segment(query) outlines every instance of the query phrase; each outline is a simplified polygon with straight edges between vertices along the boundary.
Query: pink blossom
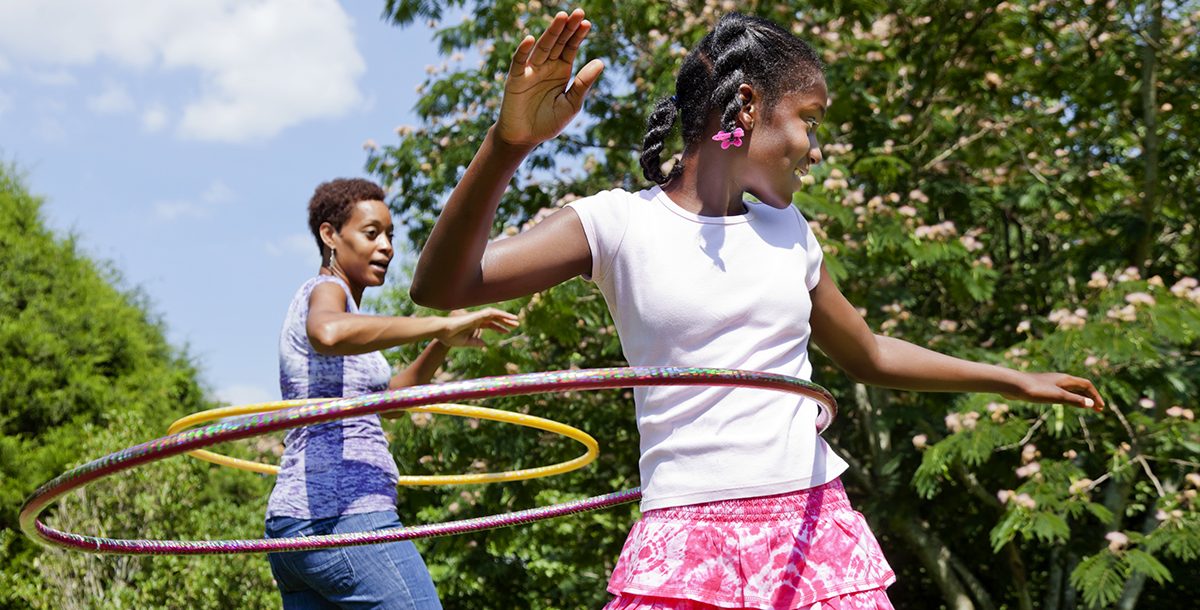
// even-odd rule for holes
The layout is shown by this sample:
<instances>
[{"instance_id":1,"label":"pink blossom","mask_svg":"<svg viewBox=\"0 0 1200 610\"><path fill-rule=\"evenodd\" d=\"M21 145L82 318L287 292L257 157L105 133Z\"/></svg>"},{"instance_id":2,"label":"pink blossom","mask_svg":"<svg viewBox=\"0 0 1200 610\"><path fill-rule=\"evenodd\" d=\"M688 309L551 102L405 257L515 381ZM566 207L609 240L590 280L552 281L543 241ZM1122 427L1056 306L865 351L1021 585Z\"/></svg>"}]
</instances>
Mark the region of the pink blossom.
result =
<instances>
[{"instance_id":1,"label":"pink blossom","mask_svg":"<svg viewBox=\"0 0 1200 610\"><path fill-rule=\"evenodd\" d=\"M926 435L922 434L918 434L912 438L912 443L917 450L922 450L926 448L928 439Z\"/></svg>"},{"instance_id":2,"label":"pink blossom","mask_svg":"<svg viewBox=\"0 0 1200 610\"><path fill-rule=\"evenodd\" d=\"M1186 297L1190 291L1197 288L1200 283L1196 278L1188 277L1184 277L1174 284L1170 289L1171 293L1176 296L1182 298Z\"/></svg>"},{"instance_id":3,"label":"pink blossom","mask_svg":"<svg viewBox=\"0 0 1200 610\"><path fill-rule=\"evenodd\" d=\"M1116 275L1114 280L1119 283L1131 281L1135 281L1140 279L1140 271L1135 267L1130 266Z\"/></svg>"},{"instance_id":4,"label":"pink blossom","mask_svg":"<svg viewBox=\"0 0 1200 610\"><path fill-rule=\"evenodd\" d=\"M1068 490L1071 495L1081 495L1087 492L1091 488L1093 481L1087 478L1084 478L1077 481L1075 481L1070 485Z\"/></svg>"},{"instance_id":5,"label":"pink blossom","mask_svg":"<svg viewBox=\"0 0 1200 610\"><path fill-rule=\"evenodd\" d=\"M1013 500L1017 506L1030 510L1034 509L1036 506L1036 501L1029 495L1025 493L1020 493Z\"/></svg>"},{"instance_id":6,"label":"pink blossom","mask_svg":"<svg viewBox=\"0 0 1200 610\"><path fill-rule=\"evenodd\" d=\"M1016 475L1021 478L1027 478L1040 472L1040 464L1036 461L1016 469Z\"/></svg>"},{"instance_id":7,"label":"pink blossom","mask_svg":"<svg viewBox=\"0 0 1200 610\"><path fill-rule=\"evenodd\" d=\"M1144 292L1135 292L1128 294L1125 298L1126 302L1132 305L1145 305L1152 306L1156 304L1155 299L1150 295Z\"/></svg>"},{"instance_id":8,"label":"pink blossom","mask_svg":"<svg viewBox=\"0 0 1200 610\"><path fill-rule=\"evenodd\" d=\"M1108 547L1111 552L1117 552L1125 548L1129 542L1128 536L1119 531L1113 531L1106 534L1105 539L1109 541Z\"/></svg>"},{"instance_id":9,"label":"pink blossom","mask_svg":"<svg viewBox=\"0 0 1200 610\"><path fill-rule=\"evenodd\" d=\"M950 413L945 416L944 421L946 428L952 433L957 433L963 431L962 416L958 413Z\"/></svg>"},{"instance_id":10,"label":"pink blossom","mask_svg":"<svg viewBox=\"0 0 1200 610\"><path fill-rule=\"evenodd\" d=\"M1004 403L998 403L994 402L988 404L986 408L992 421L996 423L1000 423L1004 421L1006 415L1009 411L1009 406Z\"/></svg>"},{"instance_id":11,"label":"pink blossom","mask_svg":"<svg viewBox=\"0 0 1200 610\"><path fill-rule=\"evenodd\" d=\"M1118 321L1132 322L1137 320L1137 315L1134 306L1131 304L1120 308L1114 307L1110 308L1106 315L1109 318Z\"/></svg>"}]
</instances>

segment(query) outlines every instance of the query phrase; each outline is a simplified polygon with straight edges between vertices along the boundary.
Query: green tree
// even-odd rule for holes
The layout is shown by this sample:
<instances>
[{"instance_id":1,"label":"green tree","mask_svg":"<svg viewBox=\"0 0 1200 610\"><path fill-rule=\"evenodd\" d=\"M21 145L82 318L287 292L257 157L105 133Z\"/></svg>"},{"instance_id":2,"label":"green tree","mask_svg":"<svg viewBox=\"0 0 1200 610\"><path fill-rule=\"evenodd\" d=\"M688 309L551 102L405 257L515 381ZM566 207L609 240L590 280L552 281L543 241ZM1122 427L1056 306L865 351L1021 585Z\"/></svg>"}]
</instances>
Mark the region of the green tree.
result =
<instances>
[{"instance_id":1,"label":"green tree","mask_svg":"<svg viewBox=\"0 0 1200 610\"><path fill-rule=\"evenodd\" d=\"M823 359L814 378L841 398L844 416L827 436L853 464L844 480L880 536L900 578L890 592L898 607L1001 608L1182 607L1200 592L1185 574L1195 571L1200 550L1198 381L1200 377L1200 261L1197 73L1198 2L1077 0L986 3L842 1L821 5L709 2L581 2L595 26L579 64L600 57L607 66L574 129L535 151L502 200L495 233L512 233L573 198L610 187L645 187L636 160L650 99L670 94L679 60L723 11L736 9L772 18L812 41L827 61L832 104L822 132L826 161L794 202L817 226L833 276L874 329L959 356L1034 370L1064 370L1093 378L1112 406L1101 416L980 396L915 394L854 386ZM522 36L564 5L540 2L387 0L384 15L400 25L430 21L446 58L420 87L419 125L398 127L399 142L371 152L367 167L395 193L391 203L416 249L496 114L508 59ZM607 519L595 516L425 545L426 557L449 604L467 607L596 607L604 598L602 582L633 514L622 511ZM555 497L599 492L635 482L636 438L629 399L613 393L547 397L516 405L590 429L603 443L601 464L567 478L505 487L405 493L406 502L429 518L502 511ZM451 367L457 376L611 365L622 361L604 305L594 288L578 280L509 305L524 315L523 333L481 353L461 352ZM439 421L429 430L403 430L395 444L399 461L412 469L468 469L473 458L517 464L541 455L539 440ZM389 311L411 311L400 287L379 301Z\"/></svg>"},{"instance_id":2,"label":"green tree","mask_svg":"<svg viewBox=\"0 0 1200 610\"><path fill-rule=\"evenodd\" d=\"M0 608L115 608L119 607L240 608L273 607L278 601L263 557L214 558L97 556L40 547L17 530L17 511L36 486L77 464L161 435L174 418L209 407L188 358L168 345L143 296L113 287L121 282L114 271L81 255L72 238L59 239L46 229L40 216L40 200L30 195L13 169L0 166L0 406L0 567ZM208 538L226 536L261 537L261 519L270 482L179 457L92 485L67 497L44 516L49 523L65 530L119 537ZM250 448L239 445L231 450L246 454Z\"/></svg>"}]
</instances>

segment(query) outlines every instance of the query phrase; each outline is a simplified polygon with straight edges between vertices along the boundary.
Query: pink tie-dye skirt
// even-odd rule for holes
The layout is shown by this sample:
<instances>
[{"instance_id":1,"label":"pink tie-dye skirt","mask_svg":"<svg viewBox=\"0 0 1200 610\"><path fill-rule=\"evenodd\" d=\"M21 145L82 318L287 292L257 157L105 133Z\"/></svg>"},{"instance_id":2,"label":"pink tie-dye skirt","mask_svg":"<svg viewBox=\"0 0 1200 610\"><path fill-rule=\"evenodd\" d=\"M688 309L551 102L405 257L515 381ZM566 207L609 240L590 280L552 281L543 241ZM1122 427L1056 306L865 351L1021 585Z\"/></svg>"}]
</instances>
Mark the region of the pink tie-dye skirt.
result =
<instances>
[{"instance_id":1,"label":"pink tie-dye skirt","mask_svg":"<svg viewBox=\"0 0 1200 610\"><path fill-rule=\"evenodd\" d=\"M608 591L616 596L604 610L701 610L722 608L788 610L822 610L893 609L884 590L896 579L864 517L852 509L839 480L818 487L774 496L720 501L646 511L631 531L608 583Z\"/></svg>"}]
</instances>

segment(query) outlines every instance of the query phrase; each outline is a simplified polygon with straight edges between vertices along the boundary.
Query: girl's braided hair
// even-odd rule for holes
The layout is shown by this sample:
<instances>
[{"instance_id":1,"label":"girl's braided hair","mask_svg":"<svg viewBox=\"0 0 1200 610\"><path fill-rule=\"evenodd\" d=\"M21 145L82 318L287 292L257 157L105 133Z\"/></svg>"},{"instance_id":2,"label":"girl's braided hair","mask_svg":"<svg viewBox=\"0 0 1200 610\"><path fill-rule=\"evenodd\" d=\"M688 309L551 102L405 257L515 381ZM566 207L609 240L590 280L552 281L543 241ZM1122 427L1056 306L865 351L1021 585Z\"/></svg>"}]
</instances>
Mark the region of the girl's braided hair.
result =
<instances>
[{"instance_id":1,"label":"girl's braided hair","mask_svg":"<svg viewBox=\"0 0 1200 610\"><path fill-rule=\"evenodd\" d=\"M772 21L730 12L720 19L716 25L684 59L677 78L675 96L659 99L650 114L640 162L645 178L657 184L664 184L682 172L683 162L677 163L668 176L663 174L661 152L678 116L685 150L699 141L710 113L719 109L721 129L732 132L737 126L736 116L746 101L738 94L741 84L750 84L761 96L766 109L783 93L807 89L824 79L824 66L816 52L806 43Z\"/></svg>"}]
</instances>

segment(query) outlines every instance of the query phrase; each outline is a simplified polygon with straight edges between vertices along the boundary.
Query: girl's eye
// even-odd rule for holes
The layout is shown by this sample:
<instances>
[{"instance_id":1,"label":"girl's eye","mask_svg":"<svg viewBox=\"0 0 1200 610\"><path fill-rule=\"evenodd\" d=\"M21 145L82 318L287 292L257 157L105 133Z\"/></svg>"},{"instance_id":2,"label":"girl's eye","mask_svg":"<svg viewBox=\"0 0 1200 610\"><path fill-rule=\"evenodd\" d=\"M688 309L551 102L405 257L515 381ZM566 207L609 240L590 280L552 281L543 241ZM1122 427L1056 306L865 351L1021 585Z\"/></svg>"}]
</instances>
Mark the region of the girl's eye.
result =
<instances>
[{"instance_id":1,"label":"girl's eye","mask_svg":"<svg viewBox=\"0 0 1200 610\"><path fill-rule=\"evenodd\" d=\"M376 238L377 234L374 230L369 230L365 232L366 237L370 240L374 240Z\"/></svg>"}]
</instances>

